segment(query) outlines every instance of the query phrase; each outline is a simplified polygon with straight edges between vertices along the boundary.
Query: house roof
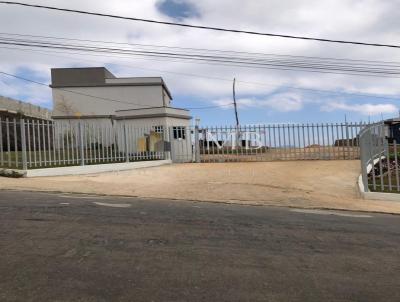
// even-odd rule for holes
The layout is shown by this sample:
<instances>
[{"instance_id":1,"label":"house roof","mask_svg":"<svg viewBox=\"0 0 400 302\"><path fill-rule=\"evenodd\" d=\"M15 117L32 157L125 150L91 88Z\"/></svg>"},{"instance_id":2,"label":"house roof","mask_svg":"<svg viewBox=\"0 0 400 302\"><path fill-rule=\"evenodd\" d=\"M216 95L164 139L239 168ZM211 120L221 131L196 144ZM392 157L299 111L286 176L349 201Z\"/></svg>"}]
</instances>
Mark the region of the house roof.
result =
<instances>
[{"instance_id":1,"label":"house roof","mask_svg":"<svg viewBox=\"0 0 400 302\"><path fill-rule=\"evenodd\" d=\"M97 87L120 86L162 86L167 95L172 99L172 95L161 77L140 77L118 78L107 69L104 67L86 67L84 68L55 68L51 69L51 74L52 82L50 87L55 88L82 87Z\"/></svg>"},{"instance_id":2,"label":"house roof","mask_svg":"<svg viewBox=\"0 0 400 302\"><path fill-rule=\"evenodd\" d=\"M74 115L66 116L53 116L54 119L98 119L109 118L117 120L129 120L136 119L153 118L166 117L182 119L188 120L192 119L188 110L179 108L167 107L151 107L147 108L125 109L115 111L115 114L109 115L84 115L79 117Z\"/></svg>"}]
</instances>

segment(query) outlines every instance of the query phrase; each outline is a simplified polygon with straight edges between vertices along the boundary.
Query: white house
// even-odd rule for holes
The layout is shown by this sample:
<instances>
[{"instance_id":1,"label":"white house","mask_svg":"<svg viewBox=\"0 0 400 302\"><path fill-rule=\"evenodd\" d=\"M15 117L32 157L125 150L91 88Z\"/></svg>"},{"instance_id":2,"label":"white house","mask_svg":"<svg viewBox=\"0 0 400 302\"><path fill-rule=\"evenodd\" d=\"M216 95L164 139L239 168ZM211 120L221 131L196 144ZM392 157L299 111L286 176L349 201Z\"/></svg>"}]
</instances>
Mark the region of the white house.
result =
<instances>
[{"instance_id":1,"label":"white house","mask_svg":"<svg viewBox=\"0 0 400 302\"><path fill-rule=\"evenodd\" d=\"M191 117L188 110L171 107L172 97L165 83L161 77L142 77L118 78L103 66L93 68L59 68L51 70L53 102L53 119L61 123L75 124L82 123L106 127L114 124L125 125L147 137L147 147L140 147L152 151L159 142L170 142L172 159L176 161L186 161L191 159L192 145L190 140L189 129ZM136 145L131 148L138 148Z\"/></svg>"}]
</instances>

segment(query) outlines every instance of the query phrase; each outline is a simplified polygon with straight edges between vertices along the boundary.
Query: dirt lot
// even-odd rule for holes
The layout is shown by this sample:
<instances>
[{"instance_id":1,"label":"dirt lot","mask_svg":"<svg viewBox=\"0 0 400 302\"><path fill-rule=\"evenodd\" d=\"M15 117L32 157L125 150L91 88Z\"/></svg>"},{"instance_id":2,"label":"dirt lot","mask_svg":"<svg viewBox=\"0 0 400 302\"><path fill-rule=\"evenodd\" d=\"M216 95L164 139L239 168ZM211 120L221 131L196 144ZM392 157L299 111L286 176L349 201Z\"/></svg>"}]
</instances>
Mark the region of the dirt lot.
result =
<instances>
[{"instance_id":1,"label":"dirt lot","mask_svg":"<svg viewBox=\"0 0 400 302\"><path fill-rule=\"evenodd\" d=\"M21 179L0 178L0 188L5 189L47 191L146 197L153 198L183 199L261 205L269 205L299 207L304 208L322 208L400 213L400 203L379 201L369 201L358 198L356 183L359 172L359 161L297 161L295 162L265 162L233 163L181 164L121 172L107 173L95 175Z\"/></svg>"},{"instance_id":2,"label":"dirt lot","mask_svg":"<svg viewBox=\"0 0 400 302\"><path fill-rule=\"evenodd\" d=\"M284 149L286 148L276 148L265 150L261 152L256 149L249 152L249 150L237 150L229 153L223 150L218 150L214 149L209 151L205 150L201 157L203 162L219 162L232 160L233 161L244 161L242 162L254 161L290 160L317 160L315 159L330 160L359 159L359 147L343 146L336 147L332 146L327 147L319 146L316 147L296 148Z\"/></svg>"}]
</instances>

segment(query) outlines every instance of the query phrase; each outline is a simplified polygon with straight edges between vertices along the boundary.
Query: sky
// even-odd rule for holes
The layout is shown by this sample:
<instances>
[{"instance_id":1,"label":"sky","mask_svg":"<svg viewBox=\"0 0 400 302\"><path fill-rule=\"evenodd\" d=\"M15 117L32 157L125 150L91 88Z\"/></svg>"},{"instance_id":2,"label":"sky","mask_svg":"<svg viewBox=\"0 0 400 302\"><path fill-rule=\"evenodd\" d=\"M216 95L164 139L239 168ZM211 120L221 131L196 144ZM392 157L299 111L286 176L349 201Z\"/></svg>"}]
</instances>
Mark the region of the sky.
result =
<instances>
[{"instance_id":1,"label":"sky","mask_svg":"<svg viewBox=\"0 0 400 302\"><path fill-rule=\"evenodd\" d=\"M193 117L200 118L202 125L225 125L234 124L235 118L232 106L223 106L232 102L232 82L235 77L240 124L341 122L346 120L356 122L399 116L400 79L331 74L239 67L134 57L127 58L54 53L6 48L0 45L0 70L44 83L50 84L50 68L70 67L105 66L117 76L125 77L144 76L162 76L173 95L173 107L186 108L222 105L222 107L190 111ZM25 0L24 2L133 17L254 31L389 44L399 44L400 30L400 0L271 0L267 1L249 0L135 0L98 1L94 0ZM276 54L400 62L400 49L337 44L201 30L65 13L13 6L0 5L0 33L9 33L74 38L118 42ZM0 75L0 95L39 105L52 109L52 100L50 88ZM380 98L343 94L342 92L383 95L387 97ZM328 90L334 93L313 92L290 87L301 87L309 89Z\"/></svg>"}]
</instances>

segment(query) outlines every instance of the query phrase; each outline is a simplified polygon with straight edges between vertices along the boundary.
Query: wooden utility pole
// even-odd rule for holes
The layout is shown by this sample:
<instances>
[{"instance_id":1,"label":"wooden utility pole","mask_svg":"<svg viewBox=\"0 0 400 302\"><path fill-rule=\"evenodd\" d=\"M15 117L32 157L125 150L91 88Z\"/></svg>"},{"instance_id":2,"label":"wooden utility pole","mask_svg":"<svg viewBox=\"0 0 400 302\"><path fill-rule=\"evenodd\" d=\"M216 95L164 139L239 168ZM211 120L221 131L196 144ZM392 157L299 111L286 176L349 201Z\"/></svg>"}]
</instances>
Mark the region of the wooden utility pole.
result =
<instances>
[{"instance_id":1,"label":"wooden utility pole","mask_svg":"<svg viewBox=\"0 0 400 302\"><path fill-rule=\"evenodd\" d=\"M236 126L239 127L239 121L237 107L236 99L235 86L236 80L234 77L233 84L233 98L235 113L236 122Z\"/></svg>"},{"instance_id":2,"label":"wooden utility pole","mask_svg":"<svg viewBox=\"0 0 400 302\"><path fill-rule=\"evenodd\" d=\"M239 142L240 138L239 127L239 121L237 107L236 97L235 86L236 80L234 77L233 84L233 98L235 114L236 122L236 140L235 144L238 146L241 146L241 142Z\"/></svg>"}]
</instances>

